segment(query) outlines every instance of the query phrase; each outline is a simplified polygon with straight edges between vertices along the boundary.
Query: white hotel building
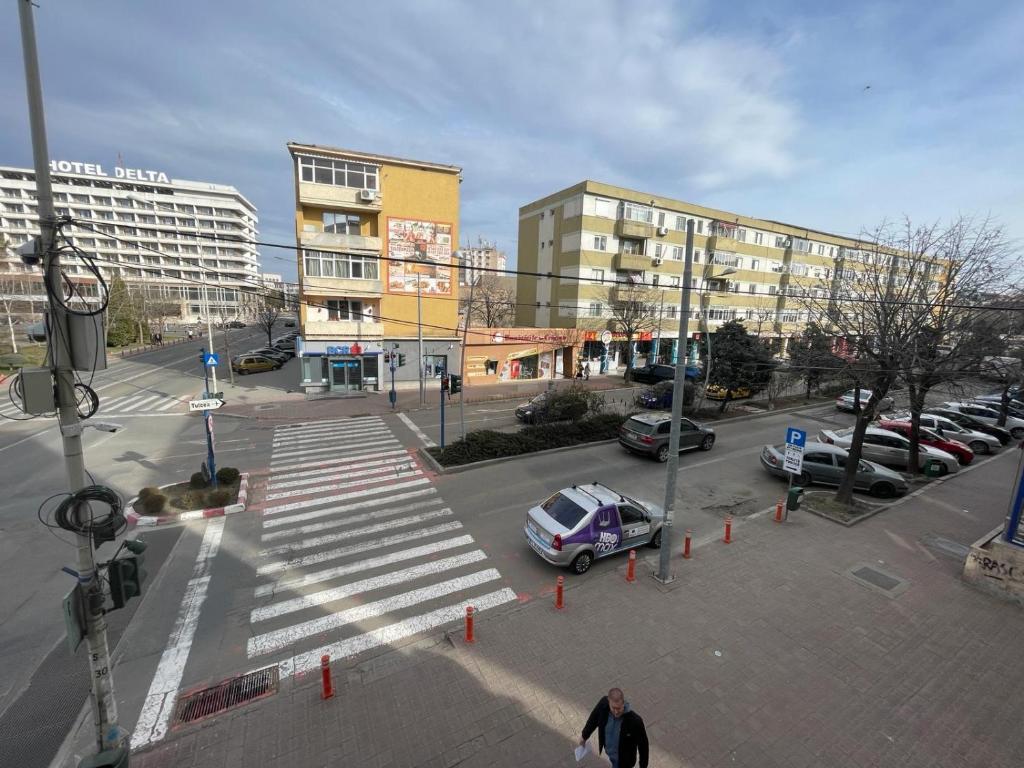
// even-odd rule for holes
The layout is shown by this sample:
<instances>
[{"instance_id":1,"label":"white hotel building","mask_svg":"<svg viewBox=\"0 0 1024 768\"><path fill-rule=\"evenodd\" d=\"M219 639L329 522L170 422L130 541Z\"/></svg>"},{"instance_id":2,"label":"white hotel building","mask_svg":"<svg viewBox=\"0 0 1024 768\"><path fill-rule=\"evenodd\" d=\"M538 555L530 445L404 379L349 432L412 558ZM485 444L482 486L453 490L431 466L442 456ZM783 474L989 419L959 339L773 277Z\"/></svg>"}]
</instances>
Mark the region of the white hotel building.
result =
<instances>
[{"instance_id":1,"label":"white hotel building","mask_svg":"<svg viewBox=\"0 0 1024 768\"><path fill-rule=\"evenodd\" d=\"M172 179L162 172L55 160L51 164L55 212L84 221L99 232L73 225L65 229L75 246L94 257L106 280L118 274L133 292L144 290L147 297L167 305L177 305L182 322L197 322L204 317L207 300L214 320L237 318L242 288L259 289L259 258L253 242L257 235L257 218L255 206L233 186ZM45 303L41 268L23 266L16 250L39 233L35 175L32 169L0 166L0 293L14 298L14 312L26 318L38 318ZM73 279L80 280L88 293L95 293L89 271L75 259L66 259L65 271ZM244 242L211 239L210 235L235 237Z\"/></svg>"}]
</instances>

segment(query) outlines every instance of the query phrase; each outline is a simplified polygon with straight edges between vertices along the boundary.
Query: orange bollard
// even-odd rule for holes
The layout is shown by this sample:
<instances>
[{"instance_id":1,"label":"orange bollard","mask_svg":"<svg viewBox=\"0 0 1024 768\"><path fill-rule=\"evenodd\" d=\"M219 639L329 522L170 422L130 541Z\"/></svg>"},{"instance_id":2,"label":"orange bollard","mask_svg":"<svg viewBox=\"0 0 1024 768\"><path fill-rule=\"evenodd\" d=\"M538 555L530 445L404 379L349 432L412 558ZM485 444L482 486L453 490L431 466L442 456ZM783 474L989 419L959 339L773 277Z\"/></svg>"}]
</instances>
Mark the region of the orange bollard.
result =
<instances>
[{"instance_id":1,"label":"orange bollard","mask_svg":"<svg viewBox=\"0 0 1024 768\"><path fill-rule=\"evenodd\" d=\"M728 544L732 542L731 536L732 520L732 515L727 515L725 519L725 533L723 541Z\"/></svg>"},{"instance_id":2,"label":"orange bollard","mask_svg":"<svg viewBox=\"0 0 1024 768\"><path fill-rule=\"evenodd\" d=\"M557 577L556 589L555 608L559 610L563 609L564 605L564 597L563 593L564 587L564 577L562 576Z\"/></svg>"},{"instance_id":3,"label":"orange bollard","mask_svg":"<svg viewBox=\"0 0 1024 768\"><path fill-rule=\"evenodd\" d=\"M333 697L333 689L331 677L330 662L330 656L325 654L321 656L322 684L322 699L328 699Z\"/></svg>"},{"instance_id":4,"label":"orange bollard","mask_svg":"<svg viewBox=\"0 0 1024 768\"><path fill-rule=\"evenodd\" d=\"M629 552L629 558L626 578L627 582L635 582L636 551L632 549Z\"/></svg>"},{"instance_id":5,"label":"orange bollard","mask_svg":"<svg viewBox=\"0 0 1024 768\"><path fill-rule=\"evenodd\" d=\"M465 643L474 643L474 610L473 606L467 606L466 610L465 627Z\"/></svg>"},{"instance_id":6,"label":"orange bollard","mask_svg":"<svg viewBox=\"0 0 1024 768\"><path fill-rule=\"evenodd\" d=\"M683 557L685 559L690 559L691 555L691 545L692 529L686 529L684 542Z\"/></svg>"},{"instance_id":7,"label":"orange bollard","mask_svg":"<svg viewBox=\"0 0 1024 768\"><path fill-rule=\"evenodd\" d=\"M775 522L780 523L783 521L783 516L784 502L780 501L776 503L775 516Z\"/></svg>"}]
</instances>

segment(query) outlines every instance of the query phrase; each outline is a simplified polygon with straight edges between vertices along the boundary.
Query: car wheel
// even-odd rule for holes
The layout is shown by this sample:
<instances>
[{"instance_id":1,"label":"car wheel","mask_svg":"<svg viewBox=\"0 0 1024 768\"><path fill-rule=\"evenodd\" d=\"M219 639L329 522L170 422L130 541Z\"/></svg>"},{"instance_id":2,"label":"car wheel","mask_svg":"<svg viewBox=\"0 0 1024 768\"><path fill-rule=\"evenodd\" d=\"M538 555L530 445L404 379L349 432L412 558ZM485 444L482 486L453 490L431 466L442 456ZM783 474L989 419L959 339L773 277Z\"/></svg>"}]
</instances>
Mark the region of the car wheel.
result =
<instances>
[{"instance_id":1,"label":"car wheel","mask_svg":"<svg viewBox=\"0 0 1024 768\"><path fill-rule=\"evenodd\" d=\"M583 574L589 570L593 561L593 555L588 551L584 551L577 555L572 562L570 567L573 572L577 574Z\"/></svg>"},{"instance_id":2,"label":"car wheel","mask_svg":"<svg viewBox=\"0 0 1024 768\"><path fill-rule=\"evenodd\" d=\"M794 478L794 485L801 487L806 487L812 485L813 481L813 478L810 473L806 471L802 471L798 476Z\"/></svg>"},{"instance_id":3,"label":"car wheel","mask_svg":"<svg viewBox=\"0 0 1024 768\"><path fill-rule=\"evenodd\" d=\"M888 482L881 482L871 486L870 491L871 495L881 498L893 498L896 494L896 489L894 485Z\"/></svg>"},{"instance_id":4,"label":"car wheel","mask_svg":"<svg viewBox=\"0 0 1024 768\"><path fill-rule=\"evenodd\" d=\"M663 463L667 462L669 455L669 448L667 445L663 445L657 450L655 458L660 462Z\"/></svg>"},{"instance_id":5,"label":"car wheel","mask_svg":"<svg viewBox=\"0 0 1024 768\"><path fill-rule=\"evenodd\" d=\"M979 440L969 443L969 446L975 454L989 454L991 450L988 444Z\"/></svg>"},{"instance_id":6,"label":"car wheel","mask_svg":"<svg viewBox=\"0 0 1024 768\"><path fill-rule=\"evenodd\" d=\"M700 444L700 449L704 451L708 451L714 446L715 440L715 436L711 434L704 436Z\"/></svg>"},{"instance_id":7,"label":"car wheel","mask_svg":"<svg viewBox=\"0 0 1024 768\"><path fill-rule=\"evenodd\" d=\"M950 472L947 466L944 462L939 462L938 465L939 469L938 476L941 477L946 475Z\"/></svg>"},{"instance_id":8,"label":"car wheel","mask_svg":"<svg viewBox=\"0 0 1024 768\"><path fill-rule=\"evenodd\" d=\"M957 461L961 466L965 466L971 461L971 457L964 455L957 455Z\"/></svg>"},{"instance_id":9,"label":"car wheel","mask_svg":"<svg viewBox=\"0 0 1024 768\"><path fill-rule=\"evenodd\" d=\"M1011 436L1015 439L1019 439L1024 438L1024 428L1017 427L1010 430Z\"/></svg>"},{"instance_id":10,"label":"car wheel","mask_svg":"<svg viewBox=\"0 0 1024 768\"><path fill-rule=\"evenodd\" d=\"M659 549L662 543L662 530L663 529L659 528L652 538L648 545L652 548Z\"/></svg>"}]
</instances>

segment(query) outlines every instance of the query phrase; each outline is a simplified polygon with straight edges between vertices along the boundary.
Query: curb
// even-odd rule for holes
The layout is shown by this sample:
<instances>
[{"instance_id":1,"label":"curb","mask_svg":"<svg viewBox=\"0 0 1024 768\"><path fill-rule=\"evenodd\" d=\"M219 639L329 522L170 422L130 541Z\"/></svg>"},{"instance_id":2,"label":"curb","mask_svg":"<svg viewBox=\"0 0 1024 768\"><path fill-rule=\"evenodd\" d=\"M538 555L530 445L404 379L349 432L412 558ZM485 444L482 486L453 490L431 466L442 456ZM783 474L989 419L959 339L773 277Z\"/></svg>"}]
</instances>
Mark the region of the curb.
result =
<instances>
[{"instance_id":1,"label":"curb","mask_svg":"<svg viewBox=\"0 0 1024 768\"><path fill-rule=\"evenodd\" d=\"M244 512L246 508L249 473L240 473L241 480L238 495L238 502L222 507L188 511L178 515L150 516L141 515L134 510L134 504L138 499L132 499L127 506L131 508L125 517L133 524L140 527L164 525L179 522L184 522L201 519L206 519Z\"/></svg>"}]
</instances>

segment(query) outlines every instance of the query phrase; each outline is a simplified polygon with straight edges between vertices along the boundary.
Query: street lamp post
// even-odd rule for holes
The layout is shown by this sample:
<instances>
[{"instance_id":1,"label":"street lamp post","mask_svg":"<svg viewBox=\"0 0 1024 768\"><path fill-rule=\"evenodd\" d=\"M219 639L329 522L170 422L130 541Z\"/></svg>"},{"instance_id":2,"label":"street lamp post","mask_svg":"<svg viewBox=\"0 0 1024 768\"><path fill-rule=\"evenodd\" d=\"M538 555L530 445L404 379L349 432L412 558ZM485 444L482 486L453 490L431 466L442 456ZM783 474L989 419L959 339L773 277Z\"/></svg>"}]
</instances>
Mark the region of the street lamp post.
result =
<instances>
[{"instance_id":1,"label":"street lamp post","mask_svg":"<svg viewBox=\"0 0 1024 768\"><path fill-rule=\"evenodd\" d=\"M705 302L705 289L706 281L711 277L710 272L714 265L712 261L714 255L709 255L709 260L702 272L700 293L702 332L704 336L707 352L707 359L705 367L705 384L704 389L705 395L709 386L711 369L711 336L708 326L708 308ZM735 274L737 270L732 266L728 267L715 277L722 277Z\"/></svg>"}]
</instances>

